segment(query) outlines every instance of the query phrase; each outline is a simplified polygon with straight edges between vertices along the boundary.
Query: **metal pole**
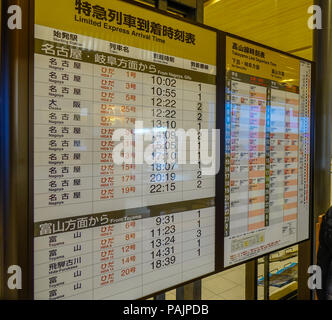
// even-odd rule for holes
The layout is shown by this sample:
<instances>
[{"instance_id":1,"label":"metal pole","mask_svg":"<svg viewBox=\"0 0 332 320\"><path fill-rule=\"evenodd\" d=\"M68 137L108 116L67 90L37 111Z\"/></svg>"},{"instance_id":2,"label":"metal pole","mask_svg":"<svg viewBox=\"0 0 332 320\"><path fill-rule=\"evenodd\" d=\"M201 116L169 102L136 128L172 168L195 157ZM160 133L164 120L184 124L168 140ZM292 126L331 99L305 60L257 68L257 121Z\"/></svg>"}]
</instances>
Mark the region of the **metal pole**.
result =
<instances>
[{"instance_id":1,"label":"metal pole","mask_svg":"<svg viewBox=\"0 0 332 320\"><path fill-rule=\"evenodd\" d=\"M245 300L257 300L257 267L258 263L256 259L245 264Z\"/></svg>"},{"instance_id":2,"label":"metal pole","mask_svg":"<svg viewBox=\"0 0 332 320\"><path fill-rule=\"evenodd\" d=\"M176 289L176 300L201 300L201 280L198 280Z\"/></svg>"},{"instance_id":3,"label":"metal pole","mask_svg":"<svg viewBox=\"0 0 332 320\"><path fill-rule=\"evenodd\" d=\"M203 23L204 19L204 1L202 0L196 0L196 12L195 19L196 17L196 22Z\"/></svg>"},{"instance_id":4,"label":"metal pole","mask_svg":"<svg viewBox=\"0 0 332 320\"><path fill-rule=\"evenodd\" d=\"M298 249L298 300L311 300L313 292L310 291L307 284L309 275L307 271L308 271L309 266L312 262L312 250L311 243L313 243L309 240L299 244Z\"/></svg>"},{"instance_id":5,"label":"metal pole","mask_svg":"<svg viewBox=\"0 0 332 320\"><path fill-rule=\"evenodd\" d=\"M161 294L154 296L154 300L166 300L166 294L165 293L161 293Z\"/></svg>"},{"instance_id":6,"label":"metal pole","mask_svg":"<svg viewBox=\"0 0 332 320\"><path fill-rule=\"evenodd\" d=\"M268 254L264 256L264 300L269 300L270 298L270 270L269 266L270 262L270 255Z\"/></svg>"},{"instance_id":7,"label":"metal pole","mask_svg":"<svg viewBox=\"0 0 332 320\"><path fill-rule=\"evenodd\" d=\"M332 133L332 42L332 0L315 0L314 4L320 6L322 15L322 30L314 29L313 52L314 60L316 63L315 85L316 91L315 116L315 149L314 153L315 159L313 192L314 194L314 218L312 230L314 244L316 243L314 228L318 219L318 216L326 212L330 206L331 190L331 180L330 171L332 155L331 151ZM310 295L309 290L304 289L308 275L303 275L307 270L303 270L306 266L300 264L300 260L309 259L306 256L307 251L311 252L311 257L315 256L315 245L304 244L299 246L299 298L307 299ZM311 258L307 265L313 263ZM300 285L305 292L301 293ZM304 283L300 283L301 279Z\"/></svg>"},{"instance_id":8,"label":"metal pole","mask_svg":"<svg viewBox=\"0 0 332 320\"><path fill-rule=\"evenodd\" d=\"M168 0L157 0L157 8L161 10L167 11L168 6L167 1Z\"/></svg>"},{"instance_id":9,"label":"metal pole","mask_svg":"<svg viewBox=\"0 0 332 320\"><path fill-rule=\"evenodd\" d=\"M4 299L26 299L31 298L31 284L32 278L31 261L29 255L30 246L29 235L29 127L29 64L28 60L29 54L29 1L21 0L3 0L1 11L1 63L2 67L1 74L1 93L0 136L1 142L0 159L0 212L3 240L3 266L1 273L3 287L2 291ZM7 11L10 5L18 5L22 11L22 29L16 29L12 30L7 27L7 21L9 17ZM10 266L20 267L22 272L22 289L12 289L7 286L7 281L10 275L6 272Z\"/></svg>"},{"instance_id":10,"label":"metal pole","mask_svg":"<svg viewBox=\"0 0 332 320\"><path fill-rule=\"evenodd\" d=\"M332 0L317 0L314 2L322 8L322 25L323 29L314 31L314 60L316 63L316 97L315 120L316 124L315 139L316 140L314 178L314 213L316 218L321 214L326 212L330 205L330 196L331 190L330 179L332 128L332 64L332 30L331 26L332 12Z\"/></svg>"}]
</instances>

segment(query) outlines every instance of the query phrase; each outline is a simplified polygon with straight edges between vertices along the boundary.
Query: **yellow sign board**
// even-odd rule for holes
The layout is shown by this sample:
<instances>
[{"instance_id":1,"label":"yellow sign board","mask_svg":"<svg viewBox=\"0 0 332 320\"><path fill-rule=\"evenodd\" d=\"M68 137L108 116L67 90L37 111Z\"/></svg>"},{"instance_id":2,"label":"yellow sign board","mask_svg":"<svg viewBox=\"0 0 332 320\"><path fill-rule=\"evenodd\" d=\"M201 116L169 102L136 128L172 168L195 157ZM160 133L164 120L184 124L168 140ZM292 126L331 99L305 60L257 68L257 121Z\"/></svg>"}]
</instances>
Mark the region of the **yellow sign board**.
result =
<instances>
[{"instance_id":1,"label":"yellow sign board","mask_svg":"<svg viewBox=\"0 0 332 320\"><path fill-rule=\"evenodd\" d=\"M71 32L135 47L142 49L154 51L214 65L216 64L216 33L191 24L158 13L153 11L117 0L92 0L86 1L64 0L58 0L51 10L49 2L44 0L35 0L35 23L41 25L53 28L65 30Z\"/></svg>"},{"instance_id":2,"label":"yellow sign board","mask_svg":"<svg viewBox=\"0 0 332 320\"><path fill-rule=\"evenodd\" d=\"M231 37L227 37L226 42L227 53L226 54L226 71L233 71L254 76L287 84L290 86L298 86L299 84L300 60L257 45Z\"/></svg>"}]
</instances>

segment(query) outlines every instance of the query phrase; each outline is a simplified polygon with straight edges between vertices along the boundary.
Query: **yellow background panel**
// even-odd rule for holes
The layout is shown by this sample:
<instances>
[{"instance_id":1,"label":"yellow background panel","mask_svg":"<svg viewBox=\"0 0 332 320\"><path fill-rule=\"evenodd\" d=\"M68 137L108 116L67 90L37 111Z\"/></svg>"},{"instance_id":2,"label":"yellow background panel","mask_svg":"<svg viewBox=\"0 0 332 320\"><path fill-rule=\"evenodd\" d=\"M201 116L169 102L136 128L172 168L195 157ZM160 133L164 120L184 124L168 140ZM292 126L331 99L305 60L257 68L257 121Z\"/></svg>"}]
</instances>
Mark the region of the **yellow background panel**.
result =
<instances>
[{"instance_id":1,"label":"yellow background panel","mask_svg":"<svg viewBox=\"0 0 332 320\"><path fill-rule=\"evenodd\" d=\"M150 40L132 35L132 31L139 32L136 28L130 28L125 25L118 25L114 22L103 21L100 27L85 23L75 21L75 15L79 16L75 8L75 0L57 0L55 5L50 6L49 1L41 0L36 0L35 9L36 16L35 23L37 24L88 36L143 49L153 51L214 65L216 62L216 36L215 32L201 28L185 22L180 21L122 1L116 0L91 0L87 1L92 5L98 4L106 9L112 9L127 14L161 24L174 29L178 29L195 35L196 43L195 45L183 42L178 40L170 39L166 36L157 36L164 39L165 43L154 41L151 33L141 32L144 34L151 34ZM104 23L130 31L130 35L104 28ZM99 22L100 20L81 14L81 17Z\"/></svg>"},{"instance_id":2,"label":"yellow background panel","mask_svg":"<svg viewBox=\"0 0 332 320\"><path fill-rule=\"evenodd\" d=\"M312 59L312 49L313 31L307 27L307 23L310 16L307 12L309 6L313 5L313 0L217 0L207 1L205 6L204 23L219 29L278 49L287 52L291 52L294 54L310 60Z\"/></svg>"},{"instance_id":3,"label":"yellow background panel","mask_svg":"<svg viewBox=\"0 0 332 320\"><path fill-rule=\"evenodd\" d=\"M226 67L227 71L235 71L263 78L280 82L284 82L290 85L299 85L300 64L299 60L277 52L258 46L253 45L247 42L239 40L235 38L227 37L226 42L226 47L227 51L226 56ZM256 56L248 53L244 53L238 50L233 49L233 44L244 47L248 47L264 53L264 58L262 57L257 58ZM249 63L259 65L259 69L255 69L245 66L245 63ZM283 72L283 74L277 74L272 70ZM238 63L234 63L234 61L238 61ZM242 57L238 55L244 55Z\"/></svg>"}]
</instances>

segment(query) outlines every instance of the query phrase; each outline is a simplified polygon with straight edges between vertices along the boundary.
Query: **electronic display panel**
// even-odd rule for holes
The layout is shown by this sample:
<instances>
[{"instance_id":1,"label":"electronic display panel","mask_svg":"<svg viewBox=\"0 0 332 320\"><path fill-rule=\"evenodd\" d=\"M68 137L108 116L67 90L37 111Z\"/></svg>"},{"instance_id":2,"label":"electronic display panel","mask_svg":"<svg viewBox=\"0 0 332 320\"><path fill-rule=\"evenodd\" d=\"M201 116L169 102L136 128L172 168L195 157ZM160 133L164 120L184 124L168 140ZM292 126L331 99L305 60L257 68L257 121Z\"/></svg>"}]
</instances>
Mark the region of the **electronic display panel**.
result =
<instances>
[{"instance_id":1,"label":"electronic display panel","mask_svg":"<svg viewBox=\"0 0 332 320\"><path fill-rule=\"evenodd\" d=\"M312 76L311 63L235 37L226 36L226 92L225 115L225 199L224 226L224 266L227 267L302 241L309 238L310 206L310 153L312 148L310 144L311 116L311 74Z\"/></svg>"}]
</instances>

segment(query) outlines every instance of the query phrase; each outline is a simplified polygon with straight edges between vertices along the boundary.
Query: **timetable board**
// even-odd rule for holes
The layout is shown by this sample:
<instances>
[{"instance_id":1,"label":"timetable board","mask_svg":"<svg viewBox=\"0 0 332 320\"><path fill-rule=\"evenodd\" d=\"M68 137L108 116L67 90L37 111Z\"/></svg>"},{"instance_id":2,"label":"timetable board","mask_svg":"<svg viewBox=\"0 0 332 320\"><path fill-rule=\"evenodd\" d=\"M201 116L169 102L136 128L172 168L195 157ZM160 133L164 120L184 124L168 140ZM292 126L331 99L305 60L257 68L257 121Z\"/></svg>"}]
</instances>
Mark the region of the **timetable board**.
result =
<instances>
[{"instance_id":1,"label":"timetable board","mask_svg":"<svg viewBox=\"0 0 332 320\"><path fill-rule=\"evenodd\" d=\"M203 152L211 152L214 141L209 135L209 147L201 146L200 129L216 129L216 32L122 1L91 0L87 1L59 0L51 10L47 0L35 0L34 49L34 118L33 129L34 143L33 156L34 176L33 180L34 254L34 299L138 299L202 276L215 271L215 175L203 175L201 156ZM185 154L194 149L198 159L197 163L178 163L179 145L174 133L176 129L197 130L197 144L190 147L181 145ZM118 164L113 153L122 140L124 149L119 153L127 162ZM136 159L146 157L151 160L137 164ZM157 155L167 157L166 161L156 162ZM123 138L115 137L119 129L123 129ZM153 149L144 149L152 143Z\"/></svg>"},{"instance_id":2,"label":"timetable board","mask_svg":"<svg viewBox=\"0 0 332 320\"><path fill-rule=\"evenodd\" d=\"M311 116L311 63L235 37L226 36L226 78L225 129L225 201L224 224L224 266L227 267L302 241L309 238L310 204L310 152L312 148L310 144Z\"/></svg>"}]
</instances>

